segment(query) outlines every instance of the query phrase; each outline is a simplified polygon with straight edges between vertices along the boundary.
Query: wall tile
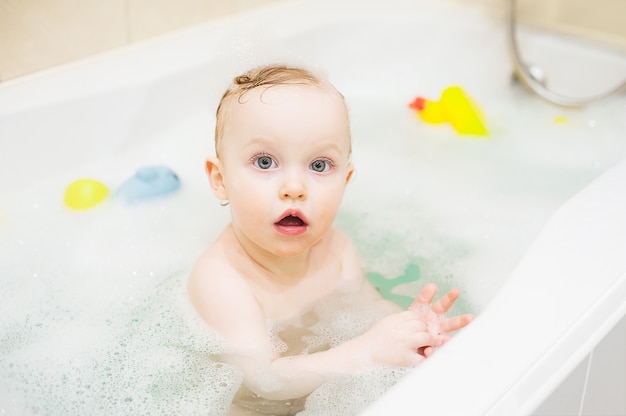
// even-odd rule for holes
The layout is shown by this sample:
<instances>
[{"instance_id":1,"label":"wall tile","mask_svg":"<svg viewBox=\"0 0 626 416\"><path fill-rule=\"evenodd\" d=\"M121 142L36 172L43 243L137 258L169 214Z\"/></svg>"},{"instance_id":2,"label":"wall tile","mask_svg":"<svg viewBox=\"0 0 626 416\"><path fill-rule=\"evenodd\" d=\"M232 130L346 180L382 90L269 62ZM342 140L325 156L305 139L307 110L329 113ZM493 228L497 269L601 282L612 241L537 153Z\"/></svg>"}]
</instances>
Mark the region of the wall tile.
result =
<instances>
[{"instance_id":1,"label":"wall tile","mask_svg":"<svg viewBox=\"0 0 626 416\"><path fill-rule=\"evenodd\" d=\"M532 19L547 22L553 20L557 17L560 5L560 1L550 0L547 1L543 0L516 0L518 16L523 20Z\"/></svg>"},{"instance_id":2,"label":"wall tile","mask_svg":"<svg viewBox=\"0 0 626 416\"><path fill-rule=\"evenodd\" d=\"M269 3L277 0L0 0L0 81L8 79L67 62L131 42L147 38L228 14ZM626 0L600 0L593 2L586 0L518 0L520 20L525 23L601 40L626 48L626 25L623 20L626 15ZM458 0L462 2L477 2L502 15L508 0Z\"/></svg>"},{"instance_id":3,"label":"wall tile","mask_svg":"<svg viewBox=\"0 0 626 416\"><path fill-rule=\"evenodd\" d=\"M71 61L98 52L122 45L126 42L126 32L124 0L0 0L0 81L12 78L42 69Z\"/></svg>"},{"instance_id":4,"label":"wall tile","mask_svg":"<svg viewBox=\"0 0 626 416\"><path fill-rule=\"evenodd\" d=\"M603 0L599 1L577 0L561 0L558 19L566 24L574 26L583 27L589 30L599 31L622 36L626 38L626 1L622 0Z\"/></svg>"},{"instance_id":5,"label":"wall tile","mask_svg":"<svg viewBox=\"0 0 626 416\"><path fill-rule=\"evenodd\" d=\"M130 41L136 41L195 24L231 13L235 11L234 0L127 0L130 31Z\"/></svg>"},{"instance_id":6,"label":"wall tile","mask_svg":"<svg viewBox=\"0 0 626 416\"><path fill-rule=\"evenodd\" d=\"M237 11L240 11L254 7L260 6L266 4L276 1L277 0L232 0L235 2Z\"/></svg>"},{"instance_id":7,"label":"wall tile","mask_svg":"<svg viewBox=\"0 0 626 416\"><path fill-rule=\"evenodd\" d=\"M569 35L577 36L607 43L622 49L626 49L626 0L599 0L595 1L583 0L516 0L518 20L521 24L526 24L560 32ZM464 2L475 2L483 4L503 15L508 8L510 0L458 0Z\"/></svg>"}]
</instances>

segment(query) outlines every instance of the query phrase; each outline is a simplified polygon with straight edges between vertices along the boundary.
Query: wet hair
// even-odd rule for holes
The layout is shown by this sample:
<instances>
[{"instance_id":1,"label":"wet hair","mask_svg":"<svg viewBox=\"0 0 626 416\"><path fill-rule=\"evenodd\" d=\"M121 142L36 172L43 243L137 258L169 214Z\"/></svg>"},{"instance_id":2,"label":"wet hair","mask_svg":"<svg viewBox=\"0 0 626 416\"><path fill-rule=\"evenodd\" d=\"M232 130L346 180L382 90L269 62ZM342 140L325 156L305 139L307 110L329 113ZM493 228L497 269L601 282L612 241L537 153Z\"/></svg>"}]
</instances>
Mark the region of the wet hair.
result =
<instances>
[{"instance_id":1,"label":"wet hair","mask_svg":"<svg viewBox=\"0 0 626 416\"><path fill-rule=\"evenodd\" d=\"M216 114L215 141L215 148L216 154L219 158L219 143L224 133L224 129L226 118L226 103L232 99L237 97L237 102L241 103L242 98L247 92L260 87L270 88L279 85L304 85L317 86L321 87L326 86L332 88L344 100L344 96L331 85L309 71L305 69L294 67L290 67L283 65L268 65L252 69L242 75L236 76L230 86L223 95L219 103Z\"/></svg>"}]
</instances>

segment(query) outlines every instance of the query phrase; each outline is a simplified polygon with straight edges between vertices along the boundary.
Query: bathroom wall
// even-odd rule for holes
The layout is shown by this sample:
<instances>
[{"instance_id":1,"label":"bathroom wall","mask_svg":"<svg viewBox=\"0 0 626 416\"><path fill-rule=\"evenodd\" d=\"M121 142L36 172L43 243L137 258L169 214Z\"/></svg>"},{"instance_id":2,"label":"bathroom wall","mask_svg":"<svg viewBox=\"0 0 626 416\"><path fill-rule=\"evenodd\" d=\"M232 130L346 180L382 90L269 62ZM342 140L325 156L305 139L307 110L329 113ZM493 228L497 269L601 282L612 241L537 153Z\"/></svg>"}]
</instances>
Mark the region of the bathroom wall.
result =
<instances>
[{"instance_id":1,"label":"bathroom wall","mask_svg":"<svg viewBox=\"0 0 626 416\"><path fill-rule=\"evenodd\" d=\"M68 0L0 0L0 82L72 61L155 36L271 2L275 0Z\"/></svg>"},{"instance_id":2,"label":"bathroom wall","mask_svg":"<svg viewBox=\"0 0 626 416\"><path fill-rule=\"evenodd\" d=\"M556 31L569 35L589 39L607 44L620 50L626 52L626 0L599 0L595 1L583 0L516 0L518 17L523 24ZM458 0L462 1L479 1L502 17L507 10L511 0Z\"/></svg>"},{"instance_id":3,"label":"bathroom wall","mask_svg":"<svg viewBox=\"0 0 626 416\"><path fill-rule=\"evenodd\" d=\"M40 0L0 0L0 82L52 67L212 19L221 17L278 0ZM602 41L626 49L626 1L622 0L518 0L521 19L525 22L540 27L545 27ZM480 3L496 14L503 15L508 0L458 0L456 1Z\"/></svg>"},{"instance_id":4,"label":"bathroom wall","mask_svg":"<svg viewBox=\"0 0 626 416\"><path fill-rule=\"evenodd\" d=\"M192 25L278 0L40 0L0 0L0 82L18 77ZM523 22L601 41L626 50L626 1L622 0L518 0L520 17ZM456 1L480 3L496 15L503 15L508 0L458 0Z\"/></svg>"}]
</instances>

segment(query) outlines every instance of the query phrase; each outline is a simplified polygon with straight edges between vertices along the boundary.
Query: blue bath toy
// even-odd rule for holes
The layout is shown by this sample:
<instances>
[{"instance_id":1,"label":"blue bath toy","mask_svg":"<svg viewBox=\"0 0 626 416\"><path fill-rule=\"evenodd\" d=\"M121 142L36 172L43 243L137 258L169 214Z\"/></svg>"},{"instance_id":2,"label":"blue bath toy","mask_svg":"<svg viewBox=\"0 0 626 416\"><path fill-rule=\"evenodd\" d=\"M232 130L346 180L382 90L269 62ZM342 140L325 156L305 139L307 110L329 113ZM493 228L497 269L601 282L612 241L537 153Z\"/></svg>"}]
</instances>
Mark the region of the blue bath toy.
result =
<instances>
[{"instance_id":1,"label":"blue bath toy","mask_svg":"<svg viewBox=\"0 0 626 416\"><path fill-rule=\"evenodd\" d=\"M177 175L170 169L164 166L148 166L139 168L136 172L134 176L125 181L116 192L116 196L121 198L130 203L142 200L149 199L169 194L177 190L180 186L180 181Z\"/></svg>"}]
</instances>

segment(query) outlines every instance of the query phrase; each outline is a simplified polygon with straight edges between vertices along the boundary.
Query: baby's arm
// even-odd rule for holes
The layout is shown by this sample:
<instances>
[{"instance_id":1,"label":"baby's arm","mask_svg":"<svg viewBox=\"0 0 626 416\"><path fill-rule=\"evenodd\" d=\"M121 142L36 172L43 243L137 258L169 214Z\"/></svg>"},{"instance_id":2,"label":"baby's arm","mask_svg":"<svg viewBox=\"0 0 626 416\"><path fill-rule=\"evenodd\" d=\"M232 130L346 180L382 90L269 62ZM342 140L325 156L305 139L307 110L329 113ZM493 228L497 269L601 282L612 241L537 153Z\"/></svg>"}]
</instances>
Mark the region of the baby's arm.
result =
<instances>
[{"instance_id":1,"label":"baby's arm","mask_svg":"<svg viewBox=\"0 0 626 416\"><path fill-rule=\"evenodd\" d=\"M425 346L442 345L446 337L430 334L417 312L407 311L393 314L383 319L363 335L328 350L311 354L288 357L277 357L273 351L264 316L260 306L244 281L233 274L233 270L220 261L210 260L199 260L189 280L189 294L194 305L201 316L233 348L230 352L221 356L221 360L234 365L242 370L246 385L255 393L268 399L281 400L305 396L321 385L333 375L350 373L366 368L379 365L412 366L419 364L425 358L416 352Z\"/></svg>"}]
</instances>

